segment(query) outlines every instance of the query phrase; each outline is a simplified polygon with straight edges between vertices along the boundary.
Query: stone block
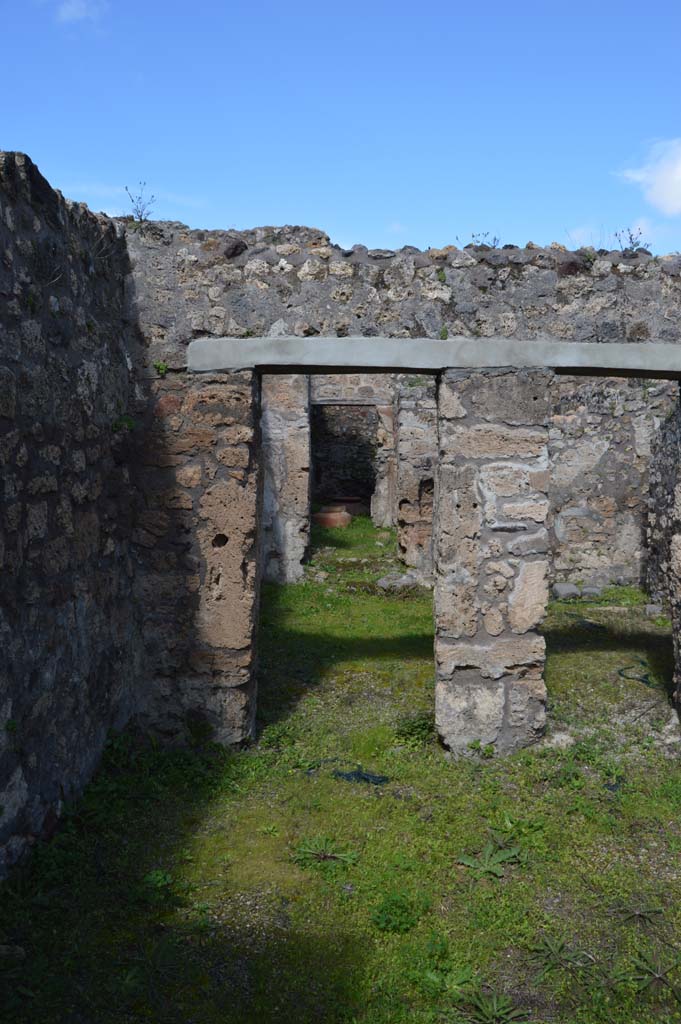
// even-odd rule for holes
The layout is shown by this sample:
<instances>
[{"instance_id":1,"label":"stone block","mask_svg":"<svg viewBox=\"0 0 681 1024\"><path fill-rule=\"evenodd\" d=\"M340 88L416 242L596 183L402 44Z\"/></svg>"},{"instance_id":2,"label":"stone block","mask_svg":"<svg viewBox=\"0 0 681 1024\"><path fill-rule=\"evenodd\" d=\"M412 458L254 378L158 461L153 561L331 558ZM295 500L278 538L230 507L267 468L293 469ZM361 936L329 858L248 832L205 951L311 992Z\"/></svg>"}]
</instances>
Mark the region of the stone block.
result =
<instances>
[{"instance_id":1,"label":"stone block","mask_svg":"<svg viewBox=\"0 0 681 1024\"><path fill-rule=\"evenodd\" d=\"M14 374L8 367L0 366L0 418L9 419L14 419L16 414L16 382Z\"/></svg>"},{"instance_id":2,"label":"stone block","mask_svg":"<svg viewBox=\"0 0 681 1024\"><path fill-rule=\"evenodd\" d=\"M506 699L504 679L482 679L476 670L464 669L458 672L455 681L438 679L435 690L436 728L442 741L449 750L464 754L470 751L471 744L494 745L503 727Z\"/></svg>"},{"instance_id":3,"label":"stone block","mask_svg":"<svg viewBox=\"0 0 681 1024\"><path fill-rule=\"evenodd\" d=\"M478 629L479 603L477 597L477 574L472 575L460 566L454 574L444 576L438 575L436 581L434 603L436 629L439 635L457 638L475 636Z\"/></svg>"},{"instance_id":4,"label":"stone block","mask_svg":"<svg viewBox=\"0 0 681 1024\"><path fill-rule=\"evenodd\" d=\"M464 551L462 547L464 541L474 541L479 537L482 523L482 511L477 472L473 466L442 466L440 470L437 515L438 528L437 547L439 558L445 563L455 560L460 563L462 558L475 559L479 558L477 545L470 544Z\"/></svg>"},{"instance_id":5,"label":"stone block","mask_svg":"<svg viewBox=\"0 0 681 1024\"><path fill-rule=\"evenodd\" d=\"M442 457L445 461L461 458L477 460L506 458L510 459L546 457L547 451L547 431L537 428L508 427L492 423L467 426L452 424L443 424L440 431L440 449Z\"/></svg>"},{"instance_id":6,"label":"stone block","mask_svg":"<svg viewBox=\"0 0 681 1024\"><path fill-rule=\"evenodd\" d=\"M508 605L508 616L511 629L515 633L523 634L534 628L542 621L546 614L548 602L548 563L543 560L525 562L521 564L509 596Z\"/></svg>"},{"instance_id":7,"label":"stone block","mask_svg":"<svg viewBox=\"0 0 681 1024\"><path fill-rule=\"evenodd\" d=\"M533 633L529 633L521 636L501 636L487 643L453 642L442 637L436 637L435 650L439 678L452 678L454 674L462 669L477 669L480 676L486 679L498 679L505 675L530 666L542 669L545 659L545 641L543 637Z\"/></svg>"},{"instance_id":8,"label":"stone block","mask_svg":"<svg viewBox=\"0 0 681 1024\"><path fill-rule=\"evenodd\" d=\"M506 549L510 555L521 557L534 554L542 554L548 552L549 548L549 535L547 529L542 529L530 534L523 534L514 537L506 544Z\"/></svg>"},{"instance_id":9,"label":"stone block","mask_svg":"<svg viewBox=\"0 0 681 1024\"><path fill-rule=\"evenodd\" d=\"M497 754L503 755L513 752L539 740L543 734L546 720L546 690L540 671L523 671L516 675L500 677L492 680L484 679L474 670L464 669L457 672L453 680L437 679L435 696L437 731L444 745L455 754L471 756L471 745L493 746Z\"/></svg>"},{"instance_id":10,"label":"stone block","mask_svg":"<svg viewBox=\"0 0 681 1024\"><path fill-rule=\"evenodd\" d=\"M545 423L548 418L550 397L549 383L553 374L544 370L520 370L509 368L500 368L460 374L458 378L453 374L447 373L445 379L447 388L457 393L469 414L494 424L524 425Z\"/></svg>"},{"instance_id":11,"label":"stone block","mask_svg":"<svg viewBox=\"0 0 681 1024\"><path fill-rule=\"evenodd\" d=\"M529 520L536 523L542 523L546 521L549 511L549 504L548 499L540 498L512 501L504 501L500 510L500 517L504 517L516 521L525 520Z\"/></svg>"}]
</instances>

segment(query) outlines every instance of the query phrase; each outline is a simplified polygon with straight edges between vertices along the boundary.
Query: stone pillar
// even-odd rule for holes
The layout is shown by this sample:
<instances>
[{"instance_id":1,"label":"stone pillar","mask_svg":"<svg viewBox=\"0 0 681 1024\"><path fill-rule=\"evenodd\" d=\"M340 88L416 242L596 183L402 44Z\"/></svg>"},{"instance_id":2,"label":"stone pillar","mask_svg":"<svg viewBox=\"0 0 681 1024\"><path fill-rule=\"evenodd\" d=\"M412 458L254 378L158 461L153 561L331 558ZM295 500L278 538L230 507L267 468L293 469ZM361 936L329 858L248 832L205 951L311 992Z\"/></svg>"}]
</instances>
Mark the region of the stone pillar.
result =
<instances>
[{"instance_id":1,"label":"stone pillar","mask_svg":"<svg viewBox=\"0 0 681 1024\"><path fill-rule=\"evenodd\" d=\"M434 530L435 565L436 671L436 724L444 744L455 753L466 753L473 744L490 745L502 755L537 741L544 729L546 693L543 675L546 642L535 630L546 613L548 597L547 519L549 371L501 369L445 372L439 383L438 405L440 465L437 479Z\"/></svg>"},{"instance_id":2,"label":"stone pillar","mask_svg":"<svg viewBox=\"0 0 681 1024\"><path fill-rule=\"evenodd\" d=\"M671 617L674 658L674 699L677 706L681 706L681 481L680 477L681 457L681 405L678 391L673 412L660 427L653 440L650 468L650 487L647 538L649 553L647 569L647 586L652 599L668 605Z\"/></svg>"},{"instance_id":3,"label":"stone pillar","mask_svg":"<svg viewBox=\"0 0 681 1024\"><path fill-rule=\"evenodd\" d=\"M437 462L437 406L435 377L402 375L397 378L396 399L397 421L397 529L400 551L405 564L415 570L424 583L430 583L433 568L432 529L435 467Z\"/></svg>"},{"instance_id":4,"label":"stone pillar","mask_svg":"<svg viewBox=\"0 0 681 1024\"><path fill-rule=\"evenodd\" d=\"M376 441L377 443L375 460L376 478L375 489L371 499L371 518L376 527L391 527L395 524L396 506L397 460L396 455L396 440L394 426L394 411L392 405L388 406L377 406L378 424Z\"/></svg>"},{"instance_id":5,"label":"stone pillar","mask_svg":"<svg viewBox=\"0 0 681 1024\"><path fill-rule=\"evenodd\" d=\"M194 733L227 745L238 745L252 737L255 714L255 638L257 621L259 573L256 538L260 509L260 485L258 431L258 381L254 373L244 371L217 375L173 373L153 381L147 426L141 444L139 481L144 497L144 509L138 514L132 538L137 551L134 598L142 613L147 667L145 690L140 694L139 717L144 728L171 740L183 740Z\"/></svg>"},{"instance_id":6,"label":"stone pillar","mask_svg":"<svg viewBox=\"0 0 681 1024\"><path fill-rule=\"evenodd\" d=\"M310 530L310 377L300 374L264 375L262 379L262 412L261 427L264 480L262 534L264 575L266 579L280 583L295 582L303 576L303 561L309 544Z\"/></svg>"}]
</instances>

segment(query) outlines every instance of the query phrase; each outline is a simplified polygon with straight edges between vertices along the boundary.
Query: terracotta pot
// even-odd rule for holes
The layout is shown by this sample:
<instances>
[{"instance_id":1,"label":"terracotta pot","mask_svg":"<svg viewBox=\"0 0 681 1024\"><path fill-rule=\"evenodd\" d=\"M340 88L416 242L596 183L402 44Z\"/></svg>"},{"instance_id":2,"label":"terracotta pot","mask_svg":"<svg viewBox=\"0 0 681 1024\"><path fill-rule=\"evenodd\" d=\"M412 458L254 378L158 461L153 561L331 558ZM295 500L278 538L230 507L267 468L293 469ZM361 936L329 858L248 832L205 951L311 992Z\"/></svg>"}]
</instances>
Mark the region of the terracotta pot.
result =
<instances>
[{"instance_id":1,"label":"terracotta pot","mask_svg":"<svg viewBox=\"0 0 681 1024\"><path fill-rule=\"evenodd\" d=\"M357 496L350 496L346 497L335 497L329 500L329 503L323 508L331 507L335 508L339 507L344 509L354 516L368 514L369 508L369 502Z\"/></svg>"},{"instance_id":2,"label":"terracotta pot","mask_svg":"<svg viewBox=\"0 0 681 1024\"><path fill-rule=\"evenodd\" d=\"M312 518L314 523L321 526L329 528L343 528L348 526L352 520L352 516L347 512L343 506L324 506L321 511L313 514Z\"/></svg>"}]
</instances>

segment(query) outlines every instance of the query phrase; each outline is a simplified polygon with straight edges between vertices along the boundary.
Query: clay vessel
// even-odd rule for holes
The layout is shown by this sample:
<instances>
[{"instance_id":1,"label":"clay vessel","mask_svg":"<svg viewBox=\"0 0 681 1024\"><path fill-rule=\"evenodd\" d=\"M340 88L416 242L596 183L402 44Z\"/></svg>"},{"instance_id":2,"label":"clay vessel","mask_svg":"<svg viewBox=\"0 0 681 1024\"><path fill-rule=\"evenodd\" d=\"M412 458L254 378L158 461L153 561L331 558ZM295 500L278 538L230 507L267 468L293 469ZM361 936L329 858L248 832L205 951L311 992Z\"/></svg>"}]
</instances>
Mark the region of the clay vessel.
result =
<instances>
[{"instance_id":1,"label":"clay vessel","mask_svg":"<svg viewBox=\"0 0 681 1024\"><path fill-rule=\"evenodd\" d=\"M318 525L329 528L343 528L348 526L352 520L352 516L348 513L343 505L324 505L320 511L312 515L313 522Z\"/></svg>"},{"instance_id":2,"label":"clay vessel","mask_svg":"<svg viewBox=\"0 0 681 1024\"><path fill-rule=\"evenodd\" d=\"M368 514L369 508L368 502L361 498L353 496L351 497L344 497L333 499L333 506L338 505L342 507L353 516Z\"/></svg>"}]
</instances>

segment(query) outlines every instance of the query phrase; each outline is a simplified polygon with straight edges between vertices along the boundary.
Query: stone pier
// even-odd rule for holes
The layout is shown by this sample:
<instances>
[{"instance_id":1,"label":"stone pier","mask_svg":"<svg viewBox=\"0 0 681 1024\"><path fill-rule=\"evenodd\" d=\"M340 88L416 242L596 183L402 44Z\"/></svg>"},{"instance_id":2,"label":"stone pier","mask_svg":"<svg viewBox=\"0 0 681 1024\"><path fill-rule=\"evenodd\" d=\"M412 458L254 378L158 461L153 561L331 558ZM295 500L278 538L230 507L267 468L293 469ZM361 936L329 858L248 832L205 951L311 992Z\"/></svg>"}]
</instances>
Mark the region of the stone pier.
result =
<instances>
[{"instance_id":1,"label":"stone pier","mask_svg":"<svg viewBox=\"0 0 681 1024\"><path fill-rule=\"evenodd\" d=\"M310 377L303 374L288 374L280 376L263 375L261 396L262 410L261 424L263 475L262 553L265 579L280 583L295 582L303 576L303 561L308 549L310 532Z\"/></svg>"},{"instance_id":2,"label":"stone pier","mask_svg":"<svg viewBox=\"0 0 681 1024\"><path fill-rule=\"evenodd\" d=\"M425 583L430 581L433 567L432 546L432 526L434 486L437 464L437 408L435 376L413 375L399 375L396 397L397 444L397 530L399 547L406 565L412 568Z\"/></svg>"},{"instance_id":3,"label":"stone pier","mask_svg":"<svg viewBox=\"0 0 681 1024\"><path fill-rule=\"evenodd\" d=\"M135 556L134 603L142 618L146 676L137 698L136 716L143 730L171 741L184 740L197 733L229 745L238 745L252 738L255 715L255 649L259 580L257 537L260 520L260 460L258 430L259 382L255 374L250 371L188 379L182 374L168 374L151 382L145 424L139 426L144 438L134 479L142 498L131 540Z\"/></svg>"},{"instance_id":4,"label":"stone pier","mask_svg":"<svg viewBox=\"0 0 681 1024\"><path fill-rule=\"evenodd\" d=\"M448 371L441 376L438 399L440 467L437 483L435 519L436 724L444 744L455 753L464 753L472 747L492 745L497 753L509 753L541 737L545 721L546 692L543 677L545 641L536 631L546 611L548 599L548 537L545 524L548 512L548 428L550 371L502 368L486 370Z\"/></svg>"}]
</instances>

